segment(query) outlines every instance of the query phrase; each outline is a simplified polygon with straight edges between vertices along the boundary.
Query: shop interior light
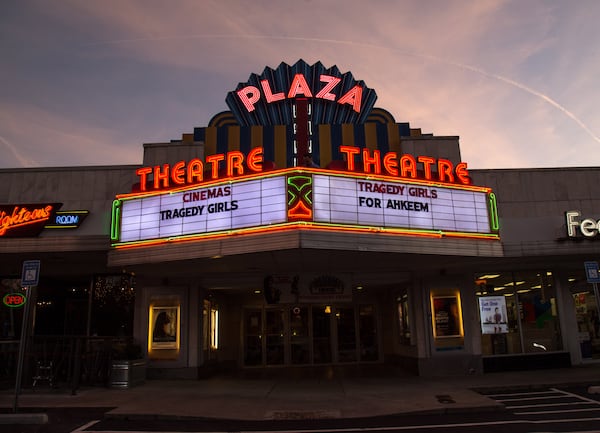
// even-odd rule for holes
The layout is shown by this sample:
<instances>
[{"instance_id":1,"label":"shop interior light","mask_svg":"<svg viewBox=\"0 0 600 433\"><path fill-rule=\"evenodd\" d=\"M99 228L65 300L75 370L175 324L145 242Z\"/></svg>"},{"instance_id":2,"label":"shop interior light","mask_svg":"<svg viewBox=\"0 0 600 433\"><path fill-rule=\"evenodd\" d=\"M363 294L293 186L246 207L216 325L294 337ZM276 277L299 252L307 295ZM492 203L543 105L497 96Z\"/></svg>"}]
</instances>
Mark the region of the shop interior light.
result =
<instances>
[{"instance_id":1,"label":"shop interior light","mask_svg":"<svg viewBox=\"0 0 600 433\"><path fill-rule=\"evenodd\" d=\"M503 294L505 297L509 297L514 296L514 293L505 293Z\"/></svg>"},{"instance_id":2,"label":"shop interior light","mask_svg":"<svg viewBox=\"0 0 600 433\"><path fill-rule=\"evenodd\" d=\"M260 289L256 289L255 291L254 289L254 294L261 294L261 290Z\"/></svg>"},{"instance_id":3,"label":"shop interior light","mask_svg":"<svg viewBox=\"0 0 600 433\"><path fill-rule=\"evenodd\" d=\"M331 308L328 304L326 307L325 305L324 313L326 314L330 314L331 312Z\"/></svg>"},{"instance_id":4,"label":"shop interior light","mask_svg":"<svg viewBox=\"0 0 600 433\"><path fill-rule=\"evenodd\" d=\"M529 288L534 289L540 289L541 287L541 285L534 285L536 286L532 286Z\"/></svg>"},{"instance_id":5,"label":"shop interior light","mask_svg":"<svg viewBox=\"0 0 600 433\"><path fill-rule=\"evenodd\" d=\"M480 275L479 279L492 279L497 278L501 275L499 274L486 274L481 276Z\"/></svg>"},{"instance_id":6,"label":"shop interior light","mask_svg":"<svg viewBox=\"0 0 600 433\"><path fill-rule=\"evenodd\" d=\"M500 291L506 289L506 287L502 286L498 286L500 287L494 287L494 291Z\"/></svg>"},{"instance_id":7,"label":"shop interior light","mask_svg":"<svg viewBox=\"0 0 600 433\"><path fill-rule=\"evenodd\" d=\"M517 286L521 285L525 283L525 281L519 281L515 282L511 282L504 284L507 286Z\"/></svg>"},{"instance_id":8,"label":"shop interior light","mask_svg":"<svg viewBox=\"0 0 600 433\"><path fill-rule=\"evenodd\" d=\"M517 293L520 294L526 293L531 291L531 289L520 289L522 290L518 290Z\"/></svg>"}]
</instances>

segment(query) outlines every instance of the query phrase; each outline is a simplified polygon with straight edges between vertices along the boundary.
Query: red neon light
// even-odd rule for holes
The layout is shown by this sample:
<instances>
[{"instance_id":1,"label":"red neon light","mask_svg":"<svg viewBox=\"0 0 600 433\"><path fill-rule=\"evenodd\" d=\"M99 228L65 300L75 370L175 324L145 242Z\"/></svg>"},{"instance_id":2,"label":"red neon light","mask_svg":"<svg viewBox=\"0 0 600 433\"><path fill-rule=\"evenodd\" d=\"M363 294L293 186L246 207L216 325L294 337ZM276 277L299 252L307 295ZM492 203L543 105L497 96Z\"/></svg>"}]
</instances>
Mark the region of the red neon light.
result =
<instances>
[{"instance_id":1,"label":"red neon light","mask_svg":"<svg viewBox=\"0 0 600 433\"><path fill-rule=\"evenodd\" d=\"M293 98L300 94L304 95L306 97L312 97L312 93L305 78L302 74L296 74L293 79L288 94L288 98Z\"/></svg>"},{"instance_id":2,"label":"red neon light","mask_svg":"<svg viewBox=\"0 0 600 433\"><path fill-rule=\"evenodd\" d=\"M312 220L312 209L306 206L302 200L298 200L297 204L292 208L288 209L288 220L292 221L305 220Z\"/></svg>"},{"instance_id":3,"label":"red neon light","mask_svg":"<svg viewBox=\"0 0 600 433\"><path fill-rule=\"evenodd\" d=\"M250 170L256 173L263 171L263 162L264 164L263 155L263 147L256 147L251 150L248 154L247 159L247 164Z\"/></svg>"},{"instance_id":4,"label":"red neon light","mask_svg":"<svg viewBox=\"0 0 600 433\"><path fill-rule=\"evenodd\" d=\"M353 146L340 146L339 149L343 156L349 171L360 171L367 173L388 175L414 179L418 178L418 164L422 167L423 177L427 180L436 180L449 183L456 182L466 185L471 183L468 173L467 164L463 162L458 163L456 166L450 161L446 159L437 159L427 156L419 156L415 157L409 154L402 154L400 155L395 152L388 152L381 157L380 151L376 149L372 150L367 148L360 149ZM356 161L356 155L362 155L362 161ZM432 169L437 166L437 175ZM382 165L385 172L385 174L382 169Z\"/></svg>"},{"instance_id":5,"label":"red neon light","mask_svg":"<svg viewBox=\"0 0 600 433\"><path fill-rule=\"evenodd\" d=\"M338 102L340 104L347 104L352 105L354 112L360 112L360 108L362 99L362 86L356 85L347 92L347 93L340 98Z\"/></svg>"},{"instance_id":6,"label":"red neon light","mask_svg":"<svg viewBox=\"0 0 600 433\"><path fill-rule=\"evenodd\" d=\"M47 205L43 207L31 209L31 210L26 207L14 206L12 212L8 213L4 211L0 211L0 236L4 236L9 231L16 228L31 224L39 223L47 221L50 217L54 208L53 205Z\"/></svg>"},{"instance_id":7,"label":"red neon light","mask_svg":"<svg viewBox=\"0 0 600 433\"><path fill-rule=\"evenodd\" d=\"M320 98L325 99L331 101L335 101L336 95L330 92L333 88L337 86L341 80L341 78L325 75L321 75L320 79L322 83L323 82L328 83L316 94L316 98Z\"/></svg>"},{"instance_id":8,"label":"red neon light","mask_svg":"<svg viewBox=\"0 0 600 433\"><path fill-rule=\"evenodd\" d=\"M372 172L376 174L381 174L381 159L379 150L373 150L373 154L371 156L368 149L364 147L363 152L363 166L366 172Z\"/></svg>"},{"instance_id":9,"label":"red neon light","mask_svg":"<svg viewBox=\"0 0 600 433\"><path fill-rule=\"evenodd\" d=\"M274 94L273 94L269 84L267 80L261 80L261 86L265 95L268 104L269 103L270 103L285 99L285 94L282 92ZM252 106L252 110L248 110L251 111L255 108L253 107ZM253 102L257 102L259 100L257 100Z\"/></svg>"}]
</instances>

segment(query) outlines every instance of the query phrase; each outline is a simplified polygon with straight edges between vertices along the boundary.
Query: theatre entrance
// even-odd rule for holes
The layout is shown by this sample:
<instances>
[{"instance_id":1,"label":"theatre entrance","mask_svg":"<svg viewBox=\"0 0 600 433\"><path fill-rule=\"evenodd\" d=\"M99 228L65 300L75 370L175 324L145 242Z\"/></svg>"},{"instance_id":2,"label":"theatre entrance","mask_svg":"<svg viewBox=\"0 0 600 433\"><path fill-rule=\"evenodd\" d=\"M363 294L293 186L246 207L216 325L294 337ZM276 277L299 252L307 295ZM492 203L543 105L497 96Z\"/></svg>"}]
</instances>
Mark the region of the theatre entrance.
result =
<instances>
[{"instance_id":1,"label":"theatre entrance","mask_svg":"<svg viewBox=\"0 0 600 433\"><path fill-rule=\"evenodd\" d=\"M245 367L300 365L318 365L372 362L380 361L380 348L377 318L375 306L371 304L342 304L338 305L283 305L244 309L243 318L243 361Z\"/></svg>"}]
</instances>

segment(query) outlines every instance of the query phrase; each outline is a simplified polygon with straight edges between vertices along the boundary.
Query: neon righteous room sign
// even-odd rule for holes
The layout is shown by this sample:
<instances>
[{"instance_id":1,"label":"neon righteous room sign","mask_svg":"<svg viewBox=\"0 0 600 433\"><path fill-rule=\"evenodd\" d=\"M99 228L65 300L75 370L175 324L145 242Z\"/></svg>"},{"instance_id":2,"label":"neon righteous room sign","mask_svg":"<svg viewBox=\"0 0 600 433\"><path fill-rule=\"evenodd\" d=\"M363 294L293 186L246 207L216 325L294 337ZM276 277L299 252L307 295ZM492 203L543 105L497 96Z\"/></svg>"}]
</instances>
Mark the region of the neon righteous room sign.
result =
<instances>
[{"instance_id":1,"label":"neon righteous room sign","mask_svg":"<svg viewBox=\"0 0 600 433\"><path fill-rule=\"evenodd\" d=\"M254 146L245 153L239 150L208 154L204 158L140 168L135 172L139 177L140 192L118 195L113 204L111 238L114 246L120 248L213 238L232 234L255 233L302 228L327 231L378 232L396 235L499 239L495 196L490 188L471 185L466 163L431 157L399 153L392 150L335 143L336 149L344 166L324 168L300 167L268 168L264 146ZM310 66L300 60L292 66L283 63L276 69L266 68L260 76L255 74L227 95L226 102L241 126L295 125L298 106L309 99L311 120L314 124L361 123L368 119L377 95L361 81L355 80L350 73L341 74L336 67L327 69L320 63Z\"/></svg>"}]
</instances>

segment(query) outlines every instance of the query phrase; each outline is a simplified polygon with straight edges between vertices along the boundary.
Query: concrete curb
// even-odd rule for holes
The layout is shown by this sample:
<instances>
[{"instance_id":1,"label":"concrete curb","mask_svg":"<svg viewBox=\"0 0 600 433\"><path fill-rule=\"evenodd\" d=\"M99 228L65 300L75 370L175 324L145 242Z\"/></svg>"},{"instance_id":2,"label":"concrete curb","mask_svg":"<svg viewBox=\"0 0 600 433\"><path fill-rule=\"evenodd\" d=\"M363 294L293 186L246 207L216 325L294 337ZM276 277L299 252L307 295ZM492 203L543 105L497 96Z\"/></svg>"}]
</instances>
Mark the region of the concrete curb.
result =
<instances>
[{"instance_id":1,"label":"concrete curb","mask_svg":"<svg viewBox=\"0 0 600 433\"><path fill-rule=\"evenodd\" d=\"M18 413L14 414L0 414L0 424L9 424L13 425L20 424L44 424L48 423L48 417L46 413Z\"/></svg>"}]
</instances>

